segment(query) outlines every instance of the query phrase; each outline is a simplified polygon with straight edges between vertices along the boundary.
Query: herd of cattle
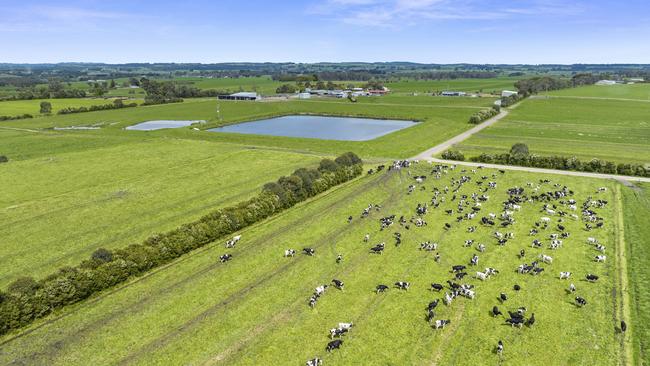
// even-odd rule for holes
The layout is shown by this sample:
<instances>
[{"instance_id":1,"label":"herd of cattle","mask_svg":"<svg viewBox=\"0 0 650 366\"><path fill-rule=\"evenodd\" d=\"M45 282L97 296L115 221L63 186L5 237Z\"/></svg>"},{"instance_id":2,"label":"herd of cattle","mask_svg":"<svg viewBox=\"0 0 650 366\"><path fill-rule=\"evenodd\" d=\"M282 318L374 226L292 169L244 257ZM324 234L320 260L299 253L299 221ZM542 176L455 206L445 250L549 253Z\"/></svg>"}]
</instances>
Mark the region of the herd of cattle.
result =
<instances>
[{"instance_id":1,"label":"herd of cattle","mask_svg":"<svg viewBox=\"0 0 650 366\"><path fill-rule=\"evenodd\" d=\"M538 206L540 218L534 222L529 232L530 251L541 251L535 254L527 253L526 247L519 250L518 258L526 262L511 270L521 275L538 276L552 267L554 254L560 253L565 243L572 235L567 228L570 222L582 221L586 231L603 228L605 219L596 211L607 206L607 200L589 197L579 204L573 197L575 193L566 186L551 183L547 178L536 183L528 182L525 187L510 187L506 189L507 197L501 204L502 212L483 212L483 205L490 200L490 191L496 190L498 177L506 172L502 170L490 175L480 175L481 167L468 171L463 169L459 178L452 177L448 186L431 188L433 195L429 202L417 203L410 218L392 213L379 218L379 232L397 227L392 235L398 247L402 242L401 230L409 230L428 225L425 218L430 209L437 209L442 205L446 206L445 213L450 219L441 225L445 231L464 226L468 237L480 227L492 228L494 244L478 242L471 238L464 240L463 246L477 250L463 263L458 263L451 266L448 280L430 283L430 290L434 293L442 293L441 297L427 303L425 319L435 329L442 329L451 323L451 319L437 319L436 310L441 300L446 306L452 306L459 296L471 300L477 296L479 284L501 273L498 269L490 267L479 270L480 256L491 245L504 246L515 240L515 234L511 230L523 206ZM499 303L493 306L490 313L495 318L503 317L504 324L520 328L524 326L531 327L536 323L535 313L522 306L503 312L498 308L508 305L508 294L504 291L495 296ZM344 342L341 338L352 330L353 323L340 323L329 331L330 340L325 348L328 353L340 348ZM331 283L317 286L307 302L312 309L330 286L344 290L344 282L338 279L332 279ZM586 239L586 245L592 246L595 253L593 259L596 270L598 263L606 262L605 248L594 235ZM427 176L421 175L413 177L408 169L408 176L414 180L407 188L407 195L413 194L420 185L420 191L426 191ZM457 166L436 165L432 168L430 180L439 180L445 175L457 169ZM440 243L425 241L419 244L419 250L435 253L435 261L440 263ZM574 296L574 302L577 307L587 306L587 301L580 293L574 283L570 283L565 292ZM388 167L389 171L406 169L418 161L395 161ZM380 242L368 247L369 253L382 255L387 247L386 242ZM370 217L371 212L383 210L380 205L370 204L359 215L362 220ZM408 291L411 286L410 282L400 279L392 285L397 290ZM381 282L372 290L379 294L386 292L392 287ZM584 277L588 283L596 283L600 277L593 273L586 273ZM307 366L322 366L322 358L316 357L306 362ZM559 280L571 280L573 273L567 271L559 271ZM504 344L500 339L494 347L494 352L500 355L504 352ZM240 239L240 234L227 241L226 248L233 248ZM301 250L306 256L314 256L317 252L312 248L306 247ZM294 257L298 251L292 248L284 250L284 257ZM461 194L460 189L473 183L472 194ZM230 260L233 255L225 254L219 258L223 262ZM370 232L363 237L363 243L370 243L371 237ZM478 280L476 285L464 282L467 277ZM382 165L375 170L371 169L367 174L373 174L386 168ZM521 285L515 284L511 287L515 292L523 290ZM517 238L517 244L526 243L526 238ZM344 258L339 254L336 258L336 263L340 263ZM620 329L624 332L627 326L622 320ZM607 191L604 187L597 190L596 194ZM349 215L346 222L350 223L355 219Z\"/></svg>"}]
</instances>

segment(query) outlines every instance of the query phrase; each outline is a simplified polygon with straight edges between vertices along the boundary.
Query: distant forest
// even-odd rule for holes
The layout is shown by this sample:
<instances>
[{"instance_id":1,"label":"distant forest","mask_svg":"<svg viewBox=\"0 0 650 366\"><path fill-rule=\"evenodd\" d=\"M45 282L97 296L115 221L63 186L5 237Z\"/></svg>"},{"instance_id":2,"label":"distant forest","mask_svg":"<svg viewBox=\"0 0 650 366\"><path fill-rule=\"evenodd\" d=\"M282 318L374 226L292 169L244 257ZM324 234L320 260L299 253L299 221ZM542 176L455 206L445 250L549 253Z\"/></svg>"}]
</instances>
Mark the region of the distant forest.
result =
<instances>
[{"instance_id":1,"label":"distant forest","mask_svg":"<svg viewBox=\"0 0 650 366\"><path fill-rule=\"evenodd\" d=\"M85 63L31 64L0 64L0 86L10 86L21 88L47 83L53 79L63 82L96 80L98 79L133 78L171 79L177 77L236 77L269 76L280 81L320 80L324 81L343 80L359 81L408 79L430 80L468 78L491 78L501 76L560 76L571 77L577 74L591 73L612 78L640 77L650 79L650 64L610 64L534 65L478 64L424 64L405 62L365 63L353 63L224 63L205 64L189 63L142 63L120 64Z\"/></svg>"}]
</instances>

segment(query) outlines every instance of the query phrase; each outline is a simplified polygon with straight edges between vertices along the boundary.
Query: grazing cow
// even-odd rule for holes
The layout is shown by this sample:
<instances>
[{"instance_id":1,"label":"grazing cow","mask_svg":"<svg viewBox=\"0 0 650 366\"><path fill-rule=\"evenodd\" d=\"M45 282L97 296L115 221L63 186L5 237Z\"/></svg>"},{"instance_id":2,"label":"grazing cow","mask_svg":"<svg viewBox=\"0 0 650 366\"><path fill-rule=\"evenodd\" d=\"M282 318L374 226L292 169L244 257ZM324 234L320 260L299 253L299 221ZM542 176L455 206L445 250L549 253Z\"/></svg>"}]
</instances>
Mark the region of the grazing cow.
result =
<instances>
[{"instance_id":1,"label":"grazing cow","mask_svg":"<svg viewBox=\"0 0 650 366\"><path fill-rule=\"evenodd\" d=\"M587 303L587 301L583 298L579 296L575 298L576 305L580 306L581 307L586 305Z\"/></svg>"},{"instance_id":2,"label":"grazing cow","mask_svg":"<svg viewBox=\"0 0 650 366\"><path fill-rule=\"evenodd\" d=\"M322 366L322 359L316 357L312 359L307 361L306 364L306 366Z\"/></svg>"},{"instance_id":3,"label":"grazing cow","mask_svg":"<svg viewBox=\"0 0 650 366\"><path fill-rule=\"evenodd\" d=\"M535 314L533 313L532 313L530 318L527 321L527 326L530 327L534 324L536 320L535 318Z\"/></svg>"},{"instance_id":4,"label":"grazing cow","mask_svg":"<svg viewBox=\"0 0 650 366\"><path fill-rule=\"evenodd\" d=\"M540 221L543 223L550 223L551 219L548 217L541 217Z\"/></svg>"},{"instance_id":5,"label":"grazing cow","mask_svg":"<svg viewBox=\"0 0 650 366\"><path fill-rule=\"evenodd\" d=\"M545 270L544 268L536 267L537 268L533 268L532 274L534 275L538 275Z\"/></svg>"},{"instance_id":6,"label":"grazing cow","mask_svg":"<svg viewBox=\"0 0 650 366\"><path fill-rule=\"evenodd\" d=\"M605 246L601 245L596 245L595 249L596 247L596 251L597 250L604 253L606 248Z\"/></svg>"},{"instance_id":7,"label":"grazing cow","mask_svg":"<svg viewBox=\"0 0 650 366\"><path fill-rule=\"evenodd\" d=\"M440 291L444 288L443 285L437 283L433 283L431 284L431 288L432 292L434 290L439 292Z\"/></svg>"},{"instance_id":8,"label":"grazing cow","mask_svg":"<svg viewBox=\"0 0 650 366\"><path fill-rule=\"evenodd\" d=\"M334 279L331 281L336 288L340 290L343 290L344 286L344 283L341 281L337 279Z\"/></svg>"},{"instance_id":9,"label":"grazing cow","mask_svg":"<svg viewBox=\"0 0 650 366\"><path fill-rule=\"evenodd\" d=\"M569 287L569 292L573 293L574 292L576 291L576 288L574 284L572 282Z\"/></svg>"},{"instance_id":10,"label":"grazing cow","mask_svg":"<svg viewBox=\"0 0 650 366\"><path fill-rule=\"evenodd\" d=\"M453 296L446 292L443 301L445 304L446 305L450 305L453 300L454 296Z\"/></svg>"},{"instance_id":11,"label":"grazing cow","mask_svg":"<svg viewBox=\"0 0 650 366\"><path fill-rule=\"evenodd\" d=\"M480 258L476 255L473 255L471 259L470 258L470 262L469 264L474 266L478 265L479 259Z\"/></svg>"},{"instance_id":12,"label":"grazing cow","mask_svg":"<svg viewBox=\"0 0 650 366\"><path fill-rule=\"evenodd\" d=\"M519 291L521 290L521 286L517 284L516 283L513 287L513 288L515 291Z\"/></svg>"},{"instance_id":13,"label":"grazing cow","mask_svg":"<svg viewBox=\"0 0 650 366\"><path fill-rule=\"evenodd\" d=\"M553 262L553 258L547 255L541 254L539 256L542 261L542 262L550 264Z\"/></svg>"},{"instance_id":14,"label":"grazing cow","mask_svg":"<svg viewBox=\"0 0 650 366\"><path fill-rule=\"evenodd\" d=\"M324 293L325 291L328 287L328 285L322 285L315 288L315 294L317 297Z\"/></svg>"},{"instance_id":15,"label":"grazing cow","mask_svg":"<svg viewBox=\"0 0 650 366\"><path fill-rule=\"evenodd\" d=\"M430 322L435 318L435 311L432 309L428 309L427 312L427 322L431 323Z\"/></svg>"},{"instance_id":16,"label":"grazing cow","mask_svg":"<svg viewBox=\"0 0 650 366\"><path fill-rule=\"evenodd\" d=\"M348 330L352 328L354 324L352 322L348 323L344 323L340 322L339 324L338 322L338 327L342 329L348 329Z\"/></svg>"},{"instance_id":17,"label":"grazing cow","mask_svg":"<svg viewBox=\"0 0 650 366\"><path fill-rule=\"evenodd\" d=\"M466 240L465 239L464 246L466 247L470 247L474 242L474 240L470 239Z\"/></svg>"},{"instance_id":18,"label":"grazing cow","mask_svg":"<svg viewBox=\"0 0 650 366\"><path fill-rule=\"evenodd\" d=\"M439 299L437 299L433 301L428 304L428 310L432 310L436 308L439 302Z\"/></svg>"},{"instance_id":19,"label":"grazing cow","mask_svg":"<svg viewBox=\"0 0 650 366\"><path fill-rule=\"evenodd\" d=\"M331 341L327 344L326 349L327 352L330 352L335 349L339 349L343 343L343 341L341 340L334 340L332 341Z\"/></svg>"},{"instance_id":20,"label":"grazing cow","mask_svg":"<svg viewBox=\"0 0 650 366\"><path fill-rule=\"evenodd\" d=\"M288 249L284 251L284 257L294 257L294 256L296 253L297 252L293 249Z\"/></svg>"},{"instance_id":21,"label":"grazing cow","mask_svg":"<svg viewBox=\"0 0 650 366\"><path fill-rule=\"evenodd\" d=\"M523 317L513 317L515 318L506 319L506 323L509 323L512 327L516 326L519 327L523 326L524 321Z\"/></svg>"},{"instance_id":22,"label":"grazing cow","mask_svg":"<svg viewBox=\"0 0 650 366\"><path fill-rule=\"evenodd\" d=\"M366 242L368 242L370 238L370 234L366 234L364 237L363 241Z\"/></svg>"},{"instance_id":23,"label":"grazing cow","mask_svg":"<svg viewBox=\"0 0 650 366\"><path fill-rule=\"evenodd\" d=\"M380 243L375 246L370 248L371 252L377 254L382 254L383 251L385 246L385 243L381 242L383 243Z\"/></svg>"},{"instance_id":24,"label":"grazing cow","mask_svg":"<svg viewBox=\"0 0 650 366\"><path fill-rule=\"evenodd\" d=\"M446 320L436 320L434 326L435 329L444 329L444 326L449 324L452 322L448 319Z\"/></svg>"},{"instance_id":25,"label":"grazing cow","mask_svg":"<svg viewBox=\"0 0 650 366\"><path fill-rule=\"evenodd\" d=\"M587 274L586 276L586 280L590 282L594 282L598 280L599 278L599 276L592 274Z\"/></svg>"},{"instance_id":26,"label":"grazing cow","mask_svg":"<svg viewBox=\"0 0 650 366\"><path fill-rule=\"evenodd\" d=\"M569 279L572 273L570 272L560 272L560 277L558 278L563 279Z\"/></svg>"},{"instance_id":27,"label":"grazing cow","mask_svg":"<svg viewBox=\"0 0 650 366\"><path fill-rule=\"evenodd\" d=\"M332 339L336 337L340 337L349 331L348 329L342 328L333 328L331 329L330 330L330 338Z\"/></svg>"},{"instance_id":28,"label":"grazing cow","mask_svg":"<svg viewBox=\"0 0 650 366\"><path fill-rule=\"evenodd\" d=\"M462 265L455 265L453 266L452 267L452 272L459 272L464 270L465 268L466 270L466 266Z\"/></svg>"},{"instance_id":29,"label":"grazing cow","mask_svg":"<svg viewBox=\"0 0 650 366\"><path fill-rule=\"evenodd\" d=\"M488 275L486 273L480 272L476 272L476 278L481 280L484 281L488 278Z\"/></svg>"},{"instance_id":30,"label":"grazing cow","mask_svg":"<svg viewBox=\"0 0 650 366\"><path fill-rule=\"evenodd\" d=\"M520 259L525 257L525 250L523 249L521 249L519 253L519 257Z\"/></svg>"},{"instance_id":31,"label":"grazing cow","mask_svg":"<svg viewBox=\"0 0 650 366\"><path fill-rule=\"evenodd\" d=\"M605 262L606 260L606 256L604 255L599 255L595 256L594 260L597 262Z\"/></svg>"},{"instance_id":32,"label":"grazing cow","mask_svg":"<svg viewBox=\"0 0 650 366\"><path fill-rule=\"evenodd\" d=\"M313 256L315 254L315 250L311 248L303 248L304 255L305 254L309 256Z\"/></svg>"},{"instance_id":33,"label":"grazing cow","mask_svg":"<svg viewBox=\"0 0 650 366\"><path fill-rule=\"evenodd\" d=\"M502 315L502 312L500 311L496 305L492 308L492 315L496 317L496 316L501 315Z\"/></svg>"},{"instance_id":34,"label":"grazing cow","mask_svg":"<svg viewBox=\"0 0 650 366\"><path fill-rule=\"evenodd\" d=\"M224 263L232 259L232 255L230 254L224 254L219 257L220 261L220 262Z\"/></svg>"},{"instance_id":35,"label":"grazing cow","mask_svg":"<svg viewBox=\"0 0 650 366\"><path fill-rule=\"evenodd\" d=\"M598 240L596 238L592 237L588 237L587 239L587 243L589 244L593 244L594 245L598 244Z\"/></svg>"},{"instance_id":36,"label":"grazing cow","mask_svg":"<svg viewBox=\"0 0 650 366\"><path fill-rule=\"evenodd\" d=\"M479 243L477 247L477 250L480 252L484 252L486 247L484 246L486 245L482 244Z\"/></svg>"},{"instance_id":37,"label":"grazing cow","mask_svg":"<svg viewBox=\"0 0 650 366\"><path fill-rule=\"evenodd\" d=\"M502 355L504 348L503 344L501 340L499 340L496 349L496 351L498 355Z\"/></svg>"},{"instance_id":38,"label":"grazing cow","mask_svg":"<svg viewBox=\"0 0 650 366\"><path fill-rule=\"evenodd\" d=\"M384 292L390 288L386 285L382 284L376 286L376 293Z\"/></svg>"},{"instance_id":39,"label":"grazing cow","mask_svg":"<svg viewBox=\"0 0 650 366\"><path fill-rule=\"evenodd\" d=\"M500 297L499 297L501 301L501 302L505 302L507 299L507 295L504 293L500 293Z\"/></svg>"},{"instance_id":40,"label":"grazing cow","mask_svg":"<svg viewBox=\"0 0 650 366\"><path fill-rule=\"evenodd\" d=\"M351 217L350 215L347 220L348 223L351 223L353 219L352 215Z\"/></svg>"},{"instance_id":41,"label":"grazing cow","mask_svg":"<svg viewBox=\"0 0 650 366\"><path fill-rule=\"evenodd\" d=\"M317 297L315 296L311 296L309 301L309 305L312 309L314 307L317 301Z\"/></svg>"},{"instance_id":42,"label":"grazing cow","mask_svg":"<svg viewBox=\"0 0 650 366\"><path fill-rule=\"evenodd\" d=\"M337 265L339 263L343 260L343 258L341 254L338 254L336 260Z\"/></svg>"},{"instance_id":43,"label":"grazing cow","mask_svg":"<svg viewBox=\"0 0 650 366\"><path fill-rule=\"evenodd\" d=\"M398 289L403 290L408 290L409 286L410 288L410 284L409 282L399 281L395 283L395 285Z\"/></svg>"},{"instance_id":44,"label":"grazing cow","mask_svg":"<svg viewBox=\"0 0 650 366\"><path fill-rule=\"evenodd\" d=\"M627 329L627 326L625 321L623 320L621 320L620 326L622 334L623 333L625 333Z\"/></svg>"}]
</instances>

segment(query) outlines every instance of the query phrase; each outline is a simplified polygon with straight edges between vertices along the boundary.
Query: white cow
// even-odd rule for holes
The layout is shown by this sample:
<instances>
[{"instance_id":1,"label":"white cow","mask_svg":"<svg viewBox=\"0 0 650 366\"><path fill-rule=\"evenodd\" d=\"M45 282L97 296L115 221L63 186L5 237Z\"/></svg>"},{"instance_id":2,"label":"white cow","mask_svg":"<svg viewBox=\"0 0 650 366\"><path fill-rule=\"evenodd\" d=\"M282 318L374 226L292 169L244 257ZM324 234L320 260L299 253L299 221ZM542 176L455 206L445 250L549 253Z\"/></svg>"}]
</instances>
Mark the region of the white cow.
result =
<instances>
[{"instance_id":1,"label":"white cow","mask_svg":"<svg viewBox=\"0 0 650 366\"><path fill-rule=\"evenodd\" d=\"M605 262L606 260L606 256L604 255L599 255L595 256L595 261L598 262Z\"/></svg>"},{"instance_id":2,"label":"white cow","mask_svg":"<svg viewBox=\"0 0 650 366\"><path fill-rule=\"evenodd\" d=\"M570 272L560 272L560 279L569 279L572 273Z\"/></svg>"}]
</instances>

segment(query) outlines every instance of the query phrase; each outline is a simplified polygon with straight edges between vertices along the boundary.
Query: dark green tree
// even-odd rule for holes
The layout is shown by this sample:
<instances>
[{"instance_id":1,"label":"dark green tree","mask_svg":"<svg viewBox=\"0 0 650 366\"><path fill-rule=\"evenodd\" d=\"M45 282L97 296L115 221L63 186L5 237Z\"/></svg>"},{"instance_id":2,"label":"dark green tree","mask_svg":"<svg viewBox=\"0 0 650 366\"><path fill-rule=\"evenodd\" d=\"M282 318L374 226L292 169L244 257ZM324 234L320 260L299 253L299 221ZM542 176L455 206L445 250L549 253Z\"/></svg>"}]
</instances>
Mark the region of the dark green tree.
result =
<instances>
[{"instance_id":1,"label":"dark green tree","mask_svg":"<svg viewBox=\"0 0 650 366\"><path fill-rule=\"evenodd\" d=\"M40 104L40 113L43 114L49 114L52 112L52 108L51 103L46 101L42 101Z\"/></svg>"}]
</instances>

